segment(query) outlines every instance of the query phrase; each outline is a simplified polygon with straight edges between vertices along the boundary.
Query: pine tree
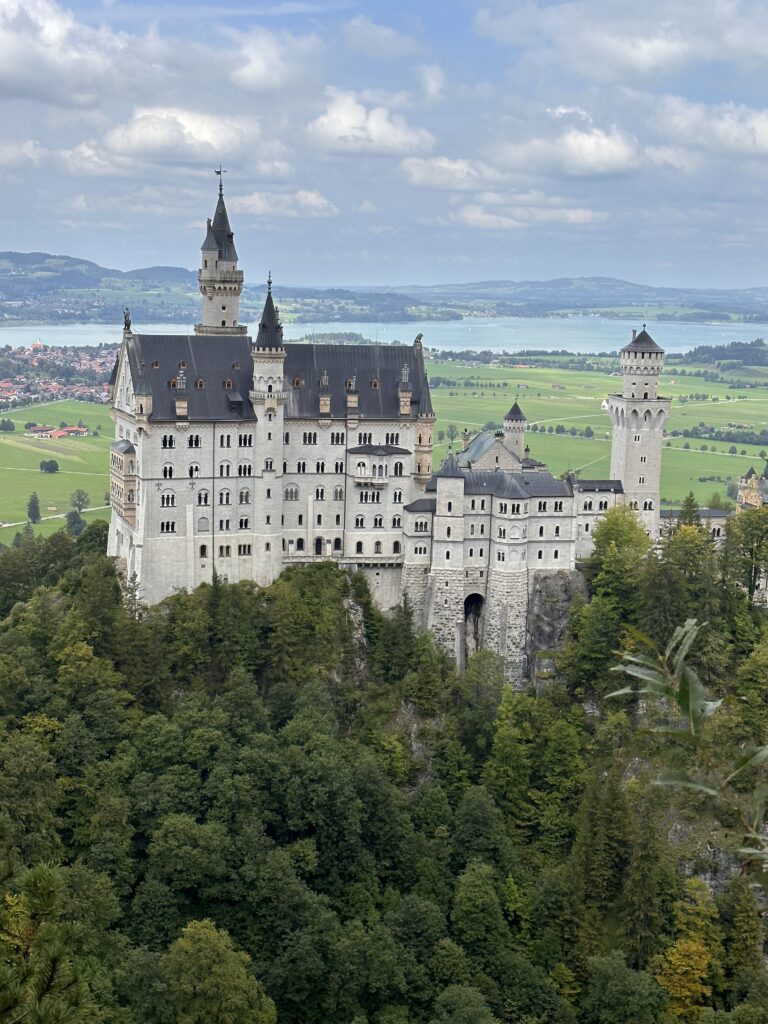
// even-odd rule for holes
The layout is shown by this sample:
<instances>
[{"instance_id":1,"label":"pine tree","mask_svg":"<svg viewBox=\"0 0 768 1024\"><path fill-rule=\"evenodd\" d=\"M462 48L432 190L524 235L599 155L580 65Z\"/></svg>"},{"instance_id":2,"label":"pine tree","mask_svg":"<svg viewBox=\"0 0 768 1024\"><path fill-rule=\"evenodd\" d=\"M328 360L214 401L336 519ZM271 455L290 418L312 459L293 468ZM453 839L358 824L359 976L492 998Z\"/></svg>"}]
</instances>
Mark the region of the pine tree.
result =
<instances>
[{"instance_id":1,"label":"pine tree","mask_svg":"<svg viewBox=\"0 0 768 1024\"><path fill-rule=\"evenodd\" d=\"M623 892L625 937L623 946L632 967L644 969L659 946L659 938L663 931L662 898L661 843L648 799L643 800L638 807L630 858Z\"/></svg>"},{"instance_id":2,"label":"pine tree","mask_svg":"<svg viewBox=\"0 0 768 1024\"><path fill-rule=\"evenodd\" d=\"M37 523L41 520L41 515L39 498L36 492L32 492L27 503L27 515L30 522Z\"/></svg>"},{"instance_id":3,"label":"pine tree","mask_svg":"<svg viewBox=\"0 0 768 1024\"><path fill-rule=\"evenodd\" d=\"M677 526L687 525L696 527L701 529L702 524L700 514L700 508L692 490L682 502L677 521Z\"/></svg>"}]
</instances>

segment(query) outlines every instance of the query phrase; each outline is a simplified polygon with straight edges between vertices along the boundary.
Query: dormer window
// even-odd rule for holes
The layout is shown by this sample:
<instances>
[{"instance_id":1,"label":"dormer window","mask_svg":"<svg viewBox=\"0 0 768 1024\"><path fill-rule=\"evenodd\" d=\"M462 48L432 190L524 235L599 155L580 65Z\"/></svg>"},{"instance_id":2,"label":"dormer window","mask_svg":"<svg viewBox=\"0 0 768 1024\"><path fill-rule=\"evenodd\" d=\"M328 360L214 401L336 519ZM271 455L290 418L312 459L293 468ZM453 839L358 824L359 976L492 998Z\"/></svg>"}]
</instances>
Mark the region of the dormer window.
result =
<instances>
[{"instance_id":1,"label":"dormer window","mask_svg":"<svg viewBox=\"0 0 768 1024\"><path fill-rule=\"evenodd\" d=\"M371 382L371 387L374 391L379 389L379 382L378 378L373 378Z\"/></svg>"},{"instance_id":2,"label":"dormer window","mask_svg":"<svg viewBox=\"0 0 768 1024\"><path fill-rule=\"evenodd\" d=\"M186 369L187 365L185 361L181 361L178 365L179 369Z\"/></svg>"},{"instance_id":3,"label":"dormer window","mask_svg":"<svg viewBox=\"0 0 768 1024\"><path fill-rule=\"evenodd\" d=\"M159 368L159 361L155 360L152 364L152 368L157 369Z\"/></svg>"},{"instance_id":4,"label":"dormer window","mask_svg":"<svg viewBox=\"0 0 768 1024\"><path fill-rule=\"evenodd\" d=\"M235 362L232 364L232 368L235 370L239 370L240 368L240 364L239 362Z\"/></svg>"},{"instance_id":5,"label":"dormer window","mask_svg":"<svg viewBox=\"0 0 768 1024\"><path fill-rule=\"evenodd\" d=\"M196 388L199 390L203 390L205 386L205 382L202 378L198 378L196 381Z\"/></svg>"},{"instance_id":6,"label":"dormer window","mask_svg":"<svg viewBox=\"0 0 768 1024\"><path fill-rule=\"evenodd\" d=\"M302 385L302 379L299 377L294 377L292 383L293 388L300 388Z\"/></svg>"},{"instance_id":7,"label":"dormer window","mask_svg":"<svg viewBox=\"0 0 768 1024\"><path fill-rule=\"evenodd\" d=\"M232 383L231 379L227 379L223 381L223 385L224 389L231 390L233 386Z\"/></svg>"},{"instance_id":8,"label":"dormer window","mask_svg":"<svg viewBox=\"0 0 768 1024\"><path fill-rule=\"evenodd\" d=\"M177 387L177 379L173 378L169 381L169 385L171 389L176 389Z\"/></svg>"}]
</instances>

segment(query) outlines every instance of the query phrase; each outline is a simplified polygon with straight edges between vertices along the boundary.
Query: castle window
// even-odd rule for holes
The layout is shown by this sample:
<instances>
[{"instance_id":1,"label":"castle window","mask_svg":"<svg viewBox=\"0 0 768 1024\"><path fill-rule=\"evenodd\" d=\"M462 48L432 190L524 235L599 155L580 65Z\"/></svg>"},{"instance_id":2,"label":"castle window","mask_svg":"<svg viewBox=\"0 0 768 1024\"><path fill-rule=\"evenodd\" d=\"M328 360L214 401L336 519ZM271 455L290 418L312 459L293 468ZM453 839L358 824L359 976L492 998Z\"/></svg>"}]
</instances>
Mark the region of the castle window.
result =
<instances>
[{"instance_id":1,"label":"castle window","mask_svg":"<svg viewBox=\"0 0 768 1024\"><path fill-rule=\"evenodd\" d=\"M231 556L231 545L219 545L219 557L223 558Z\"/></svg>"},{"instance_id":2,"label":"castle window","mask_svg":"<svg viewBox=\"0 0 768 1024\"><path fill-rule=\"evenodd\" d=\"M271 515L266 515L265 518L265 525L271 525Z\"/></svg>"},{"instance_id":3,"label":"castle window","mask_svg":"<svg viewBox=\"0 0 768 1024\"><path fill-rule=\"evenodd\" d=\"M392 528L402 528L402 520L401 516L397 515L392 518Z\"/></svg>"},{"instance_id":4,"label":"castle window","mask_svg":"<svg viewBox=\"0 0 768 1024\"><path fill-rule=\"evenodd\" d=\"M540 538L544 536L544 526L539 526L538 534Z\"/></svg>"},{"instance_id":5,"label":"castle window","mask_svg":"<svg viewBox=\"0 0 768 1024\"><path fill-rule=\"evenodd\" d=\"M446 531L446 535L447 539L450 539L451 535L451 527L447 527Z\"/></svg>"},{"instance_id":6,"label":"castle window","mask_svg":"<svg viewBox=\"0 0 768 1024\"><path fill-rule=\"evenodd\" d=\"M641 438L641 435L639 434L635 434L634 437L634 441L636 442L640 442Z\"/></svg>"},{"instance_id":7,"label":"castle window","mask_svg":"<svg viewBox=\"0 0 768 1024\"><path fill-rule=\"evenodd\" d=\"M644 484L645 482L645 478L644 476L640 476L639 479L639 484Z\"/></svg>"},{"instance_id":8,"label":"castle window","mask_svg":"<svg viewBox=\"0 0 768 1024\"><path fill-rule=\"evenodd\" d=\"M563 510L563 502L561 501L555 501L554 504L554 511L557 512L562 512Z\"/></svg>"},{"instance_id":9,"label":"castle window","mask_svg":"<svg viewBox=\"0 0 768 1024\"><path fill-rule=\"evenodd\" d=\"M363 544L361 541L357 541L359 542L356 542L355 550L356 554L362 554L363 552Z\"/></svg>"},{"instance_id":10,"label":"castle window","mask_svg":"<svg viewBox=\"0 0 768 1024\"><path fill-rule=\"evenodd\" d=\"M159 361L155 360L152 364L152 368L156 368L155 369L159 368Z\"/></svg>"},{"instance_id":11,"label":"castle window","mask_svg":"<svg viewBox=\"0 0 768 1024\"><path fill-rule=\"evenodd\" d=\"M589 533L590 529L590 525L588 521L587 523L584 524L584 531L585 533Z\"/></svg>"},{"instance_id":12,"label":"castle window","mask_svg":"<svg viewBox=\"0 0 768 1024\"><path fill-rule=\"evenodd\" d=\"M160 524L160 532L165 534L172 533L176 533L176 523L169 521L162 521Z\"/></svg>"},{"instance_id":13,"label":"castle window","mask_svg":"<svg viewBox=\"0 0 768 1024\"><path fill-rule=\"evenodd\" d=\"M481 548L479 550L479 557L483 557L484 550L485 549Z\"/></svg>"},{"instance_id":14,"label":"castle window","mask_svg":"<svg viewBox=\"0 0 768 1024\"><path fill-rule=\"evenodd\" d=\"M394 464L393 472L395 476L399 477L403 475L403 463L399 461Z\"/></svg>"},{"instance_id":15,"label":"castle window","mask_svg":"<svg viewBox=\"0 0 768 1024\"><path fill-rule=\"evenodd\" d=\"M209 503L209 492L206 490L200 490L197 495L197 502L198 506L207 506Z\"/></svg>"},{"instance_id":16,"label":"castle window","mask_svg":"<svg viewBox=\"0 0 768 1024\"><path fill-rule=\"evenodd\" d=\"M543 550L539 549L537 553L537 558L540 560L544 559L543 558Z\"/></svg>"},{"instance_id":17,"label":"castle window","mask_svg":"<svg viewBox=\"0 0 768 1024\"><path fill-rule=\"evenodd\" d=\"M165 493L161 494L161 507L175 507L176 503L176 498L174 493L170 492Z\"/></svg>"},{"instance_id":18,"label":"castle window","mask_svg":"<svg viewBox=\"0 0 768 1024\"><path fill-rule=\"evenodd\" d=\"M289 501L299 501L299 487L292 485L285 487L284 494L284 500Z\"/></svg>"},{"instance_id":19,"label":"castle window","mask_svg":"<svg viewBox=\"0 0 768 1024\"><path fill-rule=\"evenodd\" d=\"M475 534L475 528L476 528L474 523L473 522L470 526L470 536L474 536Z\"/></svg>"},{"instance_id":20,"label":"castle window","mask_svg":"<svg viewBox=\"0 0 768 1024\"><path fill-rule=\"evenodd\" d=\"M297 523L300 527L301 526L303 525L303 514L298 514L297 519Z\"/></svg>"},{"instance_id":21,"label":"castle window","mask_svg":"<svg viewBox=\"0 0 768 1024\"><path fill-rule=\"evenodd\" d=\"M644 456L640 456L640 462L642 463L646 463L647 461L647 456L643 455Z\"/></svg>"},{"instance_id":22,"label":"castle window","mask_svg":"<svg viewBox=\"0 0 768 1024\"><path fill-rule=\"evenodd\" d=\"M402 504L402 490L395 490L393 494L393 504Z\"/></svg>"},{"instance_id":23,"label":"castle window","mask_svg":"<svg viewBox=\"0 0 768 1024\"><path fill-rule=\"evenodd\" d=\"M554 529L554 535L556 538L560 536L560 527L558 524Z\"/></svg>"},{"instance_id":24,"label":"castle window","mask_svg":"<svg viewBox=\"0 0 768 1024\"><path fill-rule=\"evenodd\" d=\"M446 561L450 560L451 553L449 552L451 551L446 551L445 554L445 559Z\"/></svg>"},{"instance_id":25,"label":"castle window","mask_svg":"<svg viewBox=\"0 0 768 1024\"><path fill-rule=\"evenodd\" d=\"M163 478L168 479L173 478L174 474L174 469L171 464L164 465L162 470Z\"/></svg>"},{"instance_id":26,"label":"castle window","mask_svg":"<svg viewBox=\"0 0 768 1024\"><path fill-rule=\"evenodd\" d=\"M270 552L271 550L271 544L270 542L266 542L265 545L265 550L266 552Z\"/></svg>"},{"instance_id":27,"label":"castle window","mask_svg":"<svg viewBox=\"0 0 768 1024\"><path fill-rule=\"evenodd\" d=\"M321 514L317 514L316 519L316 523L317 527L322 525L322 516Z\"/></svg>"},{"instance_id":28,"label":"castle window","mask_svg":"<svg viewBox=\"0 0 768 1024\"><path fill-rule=\"evenodd\" d=\"M593 504L591 500L587 500L589 501L584 501L584 503L583 507L585 511L591 511L593 507Z\"/></svg>"},{"instance_id":29,"label":"castle window","mask_svg":"<svg viewBox=\"0 0 768 1024\"><path fill-rule=\"evenodd\" d=\"M379 515L374 517L373 526L375 528L383 528L383 517Z\"/></svg>"},{"instance_id":30,"label":"castle window","mask_svg":"<svg viewBox=\"0 0 768 1024\"><path fill-rule=\"evenodd\" d=\"M296 389L301 387L302 385L302 379L299 377L294 377L292 381L292 386Z\"/></svg>"},{"instance_id":31,"label":"castle window","mask_svg":"<svg viewBox=\"0 0 768 1024\"><path fill-rule=\"evenodd\" d=\"M374 391L379 389L379 381L377 378L373 378L371 382L371 387Z\"/></svg>"},{"instance_id":32,"label":"castle window","mask_svg":"<svg viewBox=\"0 0 768 1024\"><path fill-rule=\"evenodd\" d=\"M207 558L207 544L202 544L199 548L199 557L202 559Z\"/></svg>"},{"instance_id":33,"label":"castle window","mask_svg":"<svg viewBox=\"0 0 768 1024\"><path fill-rule=\"evenodd\" d=\"M227 390L232 390L232 380L228 378L223 381L223 388ZM222 321L222 326L226 326L225 325Z\"/></svg>"},{"instance_id":34,"label":"castle window","mask_svg":"<svg viewBox=\"0 0 768 1024\"><path fill-rule=\"evenodd\" d=\"M200 467L196 462L190 465L188 472L189 477L192 478L199 477L200 473Z\"/></svg>"},{"instance_id":35,"label":"castle window","mask_svg":"<svg viewBox=\"0 0 768 1024\"><path fill-rule=\"evenodd\" d=\"M253 435L249 433L250 434L238 434L238 447L252 447L253 441Z\"/></svg>"},{"instance_id":36,"label":"castle window","mask_svg":"<svg viewBox=\"0 0 768 1024\"><path fill-rule=\"evenodd\" d=\"M274 463L272 459L266 459L264 465L264 471L273 471L274 467Z\"/></svg>"},{"instance_id":37,"label":"castle window","mask_svg":"<svg viewBox=\"0 0 768 1024\"><path fill-rule=\"evenodd\" d=\"M480 506L480 510L485 510L486 506L486 504L485 499L481 499Z\"/></svg>"},{"instance_id":38,"label":"castle window","mask_svg":"<svg viewBox=\"0 0 768 1024\"><path fill-rule=\"evenodd\" d=\"M316 473L321 474L325 472L325 463L322 461L318 461L316 464Z\"/></svg>"},{"instance_id":39,"label":"castle window","mask_svg":"<svg viewBox=\"0 0 768 1024\"><path fill-rule=\"evenodd\" d=\"M201 444L201 439L199 434L193 434L188 437L188 448L200 448Z\"/></svg>"},{"instance_id":40,"label":"castle window","mask_svg":"<svg viewBox=\"0 0 768 1024\"><path fill-rule=\"evenodd\" d=\"M469 556L470 558L474 557L474 550L471 546L469 549Z\"/></svg>"},{"instance_id":41,"label":"castle window","mask_svg":"<svg viewBox=\"0 0 768 1024\"><path fill-rule=\"evenodd\" d=\"M306 472L306 461L299 461L297 464L297 472L301 474Z\"/></svg>"},{"instance_id":42,"label":"castle window","mask_svg":"<svg viewBox=\"0 0 768 1024\"><path fill-rule=\"evenodd\" d=\"M397 555L401 553L401 545L399 541L395 541L393 544L393 554Z\"/></svg>"},{"instance_id":43,"label":"castle window","mask_svg":"<svg viewBox=\"0 0 768 1024\"><path fill-rule=\"evenodd\" d=\"M242 477L247 476L251 476L253 467L249 464L238 464L238 476Z\"/></svg>"},{"instance_id":44,"label":"castle window","mask_svg":"<svg viewBox=\"0 0 768 1024\"><path fill-rule=\"evenodd\" d=\"M205 386L205 381L201 378L197 378L195 385L197 390L203 390Z\"/></svg>"},{"instance_id":45,"label":"castle window","mask_svg":"<svg viewBox=\"0 0 768 1024\"><path fill-rule=\"evenodd\" d=\"M305 546L303 538L298 538L296 542L296 550L299 551L304 551Z\"/></svg>"},{"instance_id":46,"label":"castle window","mask_svg":"<svg viewBox=\"0 0 768 1024\"><path fill-rule=\"evenodd\" d=\"M558 549L554 549L553 553L553 557L556 561L557 560L559 559L559 551Z\"/></svg>"},{"instance_id":47,"label":"castle window","mask_svg":"<svg viewBox=\"0 0 768 1024\"><path fill-rule=\"evenodd\" d=\"M325 498L325 490L321 487L317 487L315 493L315 501L323 501Z\"/></svg>"},{"instance_id":48,"label":"castle window","mask_svg":"<svg viewBox=\"0 0 768 1024\"><path fill-rule=\"evenodd\" d=\"M546 512L547 510L547 502L545 501L539 501L538 504L538 511L541 512Z\"/></svg>"},{"instance_id":49,"label":"castle window","mask_svg":"<svg viewBox=\"0 0 768 1024\"><path fill-rule=\"evenodd\" d=\"M169 382L169 386L172 390L177 388L177 382L176 378L172 378Z\"/></svg>"},{"instance_id":50,"label":"castle window","mask_svg":"<svg viewBox=\"0 0 768 1024\"><path fill-rule=\"evenodd\" d=\"M252 551L252 544L238 544L238 556L244 556L251 555Z\"/></svg>"},{"instance_id":51,"label":"castle window","mask_svg":"<svg viewBox=\"0 0 768 1024\"><path fill-rule=\"evenodd\" d=\"M163 435L162 440L162 449L171 449L175 448L175 439L173 435Z\"/></svg>"},{"instance_id":52,"label":"castle window","mask_svg":"<svg viewBox=\"0 0 768 1024\"><path fill-rule=\"evenodd\" d=\"M222 490L219 494L219 505L231 505L231 494L229 490Z\"/></svg>"},{"instance_id":53,"label":"castle window","mask_svg":"<svg viewBox=\"0 0 768 1024\"><path fill-rule=\"evenodd\" d=\"M608 501L606 500L601 500L598 505L598 510L603 511L607 510L608 506Z\"/></svg>"},{"instance_id":54,"label":"castle window","mask_svg":"<svg viewBox=\"0 0 768 1024\"><path fill-rule=\"evenodd\" d=\"M485 533L485 524L481 523L480 526L480 535L484 535Z\"/></svg>"},{"instance_id":55,"label":"castle window","mask_svg":"<svg viewBox=\"0 0 768 1024\"><path fill-rule=\"evenodd\" d=\"M338 501L343 500L344 494L343 488L340 486L336 486L333 491L333 500Z\"/></svg>"},{"instance_id":56,"label":"castle window","mask_svg":"<svg viewBox=\"0 0 768 1024\"><path fill-rule=\"evenodd\" d=\"M355 528L360 529L364 528L364 516L357 516L355 520Z\"/></svg>"},{"instance_id":57,"label":"castle window","mask_svg":"<svg viewBox=\"0 0 768 1024\"><path fill-rule=\"evenodd\" d=\"M244 530L248 530L250 527L250 521L248 517L241 517L239 520L239 529Z\"/></svg>"},{"instance_id":58,"label":"castle window","mask_svg":"<svg viewBox=\"0 0 768 1024\"><path fill-rule=\"evenodd\" d=\"M501 502L499 505L499 512L502 514L507 514L508 510L508 504L505 502Z\"/></svg>"},{"instance_id":59,"label":"castle window","mask_svg":"<svg viewBox=\"0 0 768 1024\"><path fill-rule=\"evenodd\" d=\"M506 529L502 527L498 527L498 538L502 539L506 539Z\"/></svg>"},{"instance_id":60,"label":"castle window","mask_svg":"<svg viewBox=\"0 0 768 1024\"><path fill-rule=\"evenodd\" d=\"M219 477L229 477L231 474L231 465L228 463L221 463L219 467Z\"/></svg>"},{"instance_id":61,"label":"castle window","mask_svg":"<svg viewBox=\"0 0 768 1024\"><path fill-rule=\"evenodd\" d=\"M250 491L246 489L247 490L240 490L239 495L239 504L250 504L251 500L251 496Z\"/></svg>"},{"instance_id":62,"label":"castle window","mask_svg":"<svg viewBox=\"0 0 768 1024\"><path fill-rule=\"evenodd\" d=\"M475 499L472 499L471 502L471 509L473 512L476 508L476 503Z\"/></svg>"},{"instance_id":63,"label":"castle window","mask_svg":"<svg viewBox=\"0 0 768 1024\"><path fill-rule=\"evenodd\" d=\"M374 553L377 554L381 554L382 552L382 545L381 541L376 541L374 545Z\"/></svg>"},{"instance_id":64,"label":"castle window","mask_svg":"<svg viewBox=\"0 0 768 1024\"><path fill-rule=\"evenodd\" d=\"M284 435L284 444L287 444L286 445L290 443L290 436L289 432L285 432Z\"/></svg>"}]
</instances>

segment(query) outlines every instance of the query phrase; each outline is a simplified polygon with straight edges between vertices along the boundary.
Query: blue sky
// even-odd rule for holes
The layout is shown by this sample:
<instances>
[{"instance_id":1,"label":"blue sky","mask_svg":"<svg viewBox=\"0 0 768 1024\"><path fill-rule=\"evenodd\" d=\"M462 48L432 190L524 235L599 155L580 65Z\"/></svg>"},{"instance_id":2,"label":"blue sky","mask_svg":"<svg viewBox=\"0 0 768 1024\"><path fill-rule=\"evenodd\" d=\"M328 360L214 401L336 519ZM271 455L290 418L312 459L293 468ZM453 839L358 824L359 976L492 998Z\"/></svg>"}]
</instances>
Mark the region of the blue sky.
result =
<instances>
[{"instance_id":1,"label":"blue sky","mask_svg":"<svg viewBox=\"0 0 768 1024\"><path fill-rule=\"evenodd\" d=\"M0 180L4 194L1 248L63 252L125 269L156 264L196 265L205 222L215 203L214 167L224 164L226 194L243 268L250 283L263 279L270 267L276 280L296 284L389 284L606 275L652 284L739 287L767 284L768 4L744 0L579 0L569 3L504 0L423 3L296 0L221 3L112 0L65 5L52 0L0 0Z\"/></svg>"}]
</instances>

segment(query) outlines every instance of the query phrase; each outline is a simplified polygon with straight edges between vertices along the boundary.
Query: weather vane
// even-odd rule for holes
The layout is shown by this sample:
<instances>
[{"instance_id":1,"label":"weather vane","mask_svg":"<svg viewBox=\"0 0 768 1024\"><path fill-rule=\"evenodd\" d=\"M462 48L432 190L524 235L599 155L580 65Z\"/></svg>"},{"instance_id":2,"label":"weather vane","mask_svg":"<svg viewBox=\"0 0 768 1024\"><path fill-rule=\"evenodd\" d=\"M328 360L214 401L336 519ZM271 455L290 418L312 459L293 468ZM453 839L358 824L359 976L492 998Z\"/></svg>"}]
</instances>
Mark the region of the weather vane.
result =
<instances>
[{"instance_id":1,"label":"weather vane","mask_svg":"<svg viewBox=\"0 0 768 1024\"><path fill-rule=\"evenodd\" d=\"M214 169L214 173L219 177L219 195L222 196L223 194L223 174L228 172L223 169L221 163L218 169Z\"/></svg>"}]
</instances>

